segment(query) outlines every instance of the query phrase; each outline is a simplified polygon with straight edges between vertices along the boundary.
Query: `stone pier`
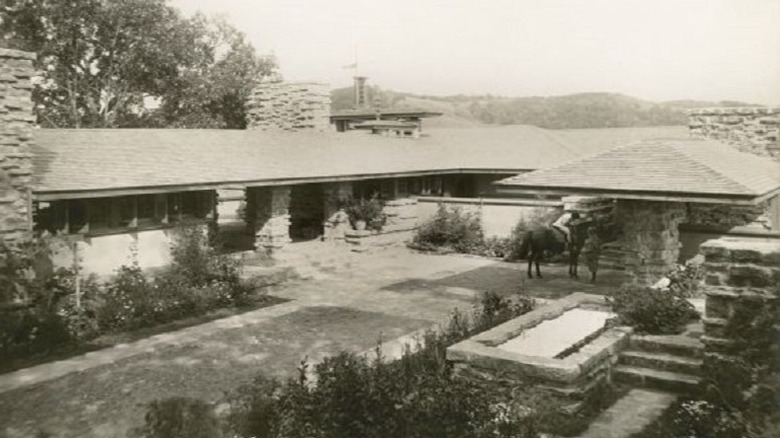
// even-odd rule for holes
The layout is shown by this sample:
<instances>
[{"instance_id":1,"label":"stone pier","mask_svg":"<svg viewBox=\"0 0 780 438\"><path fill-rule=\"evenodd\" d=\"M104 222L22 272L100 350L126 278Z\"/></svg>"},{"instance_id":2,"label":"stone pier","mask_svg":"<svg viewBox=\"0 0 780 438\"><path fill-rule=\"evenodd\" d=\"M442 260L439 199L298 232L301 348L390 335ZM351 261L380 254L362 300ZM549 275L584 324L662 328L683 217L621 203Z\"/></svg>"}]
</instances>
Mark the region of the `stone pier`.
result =
<instances>
[{"instance_id":1,"label":"stone pier","mask_svg":"<svg viewBox=\"0 0 780 438\"><path fill-rule=\"evenodd\" d=\"M290 216L289 211L291 186L273 186L271 187L259 187L247 189L247 219L255 236L255 250L260 251L272 251L280 248L290 242L289 230L290 224Z\"/></svg>"},{"instance_id":2,"label":"stone pier","mask_svg":"<svg viewBox=\"0 0 780 438\"><path fill-rule=\"evenodd\" d=\"M32 230L31 193L32 171L32 157L31 153L32 133L35 123L31 93L32 86L30 79L34 72L33 65L36 56L31 53L0 48L0 238L9 244L29 238Z\"/></svg>"},{"instance_id":3,"label":"stone pier","mask_svg":"<svg viewBox=\"0 0 780 438\"><path fill-rule=\"evenodd\" d=\"M617 203L615 214L617 222L622 225L621 242L626 254L625 264L627 272L632 273L634 283L642 285L651 285L661 278L675 267L679 254L680 246L678 226L685 218L685 207L684 203L619 199Z\"/></svg>"},{"instance_id":4,"label":"stone pier","mask_svg":"<svg viewBox=\"0 0 780 438\"><path fill-rule=\"evenodd\" d=\"M780 337L780 242L776 239L762 239L739 237L727 237L704 242L699 249L705 260L703 265L706 270L704 335L701 339L705 346L704 370L714 370L708 376L719 390L719 397L725 397L730 404L744 403L753 392L750 388L761 379L760 373L755 375L751 369L760 370L770 362L772 348Z\"/></svg>"}]
</instances>

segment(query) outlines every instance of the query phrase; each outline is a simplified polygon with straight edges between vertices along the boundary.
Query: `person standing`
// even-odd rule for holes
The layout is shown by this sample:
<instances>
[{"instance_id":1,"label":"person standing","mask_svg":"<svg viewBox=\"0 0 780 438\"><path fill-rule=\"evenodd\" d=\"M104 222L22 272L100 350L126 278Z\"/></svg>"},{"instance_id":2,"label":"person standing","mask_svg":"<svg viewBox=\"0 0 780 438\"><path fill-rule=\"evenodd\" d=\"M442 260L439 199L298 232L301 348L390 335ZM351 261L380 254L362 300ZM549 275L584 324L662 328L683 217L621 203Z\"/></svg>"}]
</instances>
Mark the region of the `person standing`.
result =
<instances>
[{"instance_id":1,"label":"person standing","mask_svg":"<svg viewBox=\"0 0 780 438\"><path fill-rule=\"evenodd\" d=\"M595 283L598 269L601 246L601 241L593 227L589 227L587 232L588 236L585 241L581 253L585 258L586 263L591 275L591 281Z\"/></svg>"}]
</instances>

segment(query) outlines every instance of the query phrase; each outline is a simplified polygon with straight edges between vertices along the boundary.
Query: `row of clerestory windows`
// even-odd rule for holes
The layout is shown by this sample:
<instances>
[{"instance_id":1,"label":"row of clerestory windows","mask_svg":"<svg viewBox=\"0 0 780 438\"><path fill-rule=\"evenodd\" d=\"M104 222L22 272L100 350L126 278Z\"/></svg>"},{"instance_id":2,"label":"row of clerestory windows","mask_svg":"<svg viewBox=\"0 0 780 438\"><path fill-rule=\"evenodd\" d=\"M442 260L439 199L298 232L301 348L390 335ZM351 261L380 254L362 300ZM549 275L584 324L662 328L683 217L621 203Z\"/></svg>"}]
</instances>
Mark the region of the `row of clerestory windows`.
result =
<instances>
[{"instance_id":1,"label":"row of clerestory windows","mask_svg":"<svg viewBox=\"0 0 780 438\"><path fill-rule=\"evenodd\" d=\"M215 206L215 193L211 191L188 191L183 192L74 199L38 202L34 206L34 221L36 230L62 234L99 235L165 227L186 221L204 220L213 218Z\"/></svg>"}]
</instances>

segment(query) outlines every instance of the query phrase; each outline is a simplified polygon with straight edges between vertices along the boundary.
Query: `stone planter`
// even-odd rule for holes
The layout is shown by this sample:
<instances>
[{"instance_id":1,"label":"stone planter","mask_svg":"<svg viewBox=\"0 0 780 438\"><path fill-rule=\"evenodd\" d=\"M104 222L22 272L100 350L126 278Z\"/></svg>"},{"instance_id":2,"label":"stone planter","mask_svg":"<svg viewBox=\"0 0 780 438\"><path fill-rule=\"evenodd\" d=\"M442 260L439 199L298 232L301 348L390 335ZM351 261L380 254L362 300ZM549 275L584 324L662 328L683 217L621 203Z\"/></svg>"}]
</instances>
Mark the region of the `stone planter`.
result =
<instances>
[{"instance_id":1,"label":"stone planter","mask_svg":"<svg viewBox=\"0 0 780 438\"><path fill-rule=\"evenodd\" d=\"M356 220L354 224L354 226L355 230L359 231L363 231L366 229L367 225L366 221L362 220Z\"/></svg>"},{"instance_id":2,"label":"stone planter","mask_svg":"<svg viewBox=\"0 0 780 438\"><path fill-rule=\"evenodd\" d=\"M568 398L572 403L570 409L577 410L592 391L611 382L613 368L618 363L618 353L628 345L631 329L627 327L614 327L585 333L576 326L571 331L577 335L577 341L570 343L560 343L560 352L568 351L564 357L511 351L501 347L505 342L515 339L544 322L551 322L574 309L606 311L607 307L603 297L581 293L575 293L554 303L546 305L447 348L447 360L453 364L457 377L483 380L504 388L536 385L554 394ZM554 344L559 341L550 338L546 343Z\"/></svg>"}]
</instances>

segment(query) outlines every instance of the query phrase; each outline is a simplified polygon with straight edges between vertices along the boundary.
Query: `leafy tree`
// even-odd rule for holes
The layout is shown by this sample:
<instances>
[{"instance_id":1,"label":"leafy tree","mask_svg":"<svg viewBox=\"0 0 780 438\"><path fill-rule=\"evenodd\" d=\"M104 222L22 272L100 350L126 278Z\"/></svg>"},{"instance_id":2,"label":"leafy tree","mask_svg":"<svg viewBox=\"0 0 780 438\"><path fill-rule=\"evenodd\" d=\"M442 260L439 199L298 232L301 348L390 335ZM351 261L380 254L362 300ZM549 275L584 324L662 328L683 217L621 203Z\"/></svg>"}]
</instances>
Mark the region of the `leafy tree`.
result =
<instances>
[{"instance_id":1,"label":"leafy tree","mask_svg":"<svg viewBox=\"0 0 780 438\"><path fill-rule=\"evenodd\" d=\"M236 120L242 115L235 103L247 95L253 79L272 74L276 65L272 59L258 57L243 35L223 21L211 21L200 15L187 19L164 0L6 0L0 10L0 31L8 45L38 53L37 65L43 76L33 91L40 123L49 127L133 127L156 126L201 127L243 127ZM157 111L144 110L144 97L157 97L163 104ZM233 80L218 84L214 83L229 77Z\"/></svg>"}]
</instances>

